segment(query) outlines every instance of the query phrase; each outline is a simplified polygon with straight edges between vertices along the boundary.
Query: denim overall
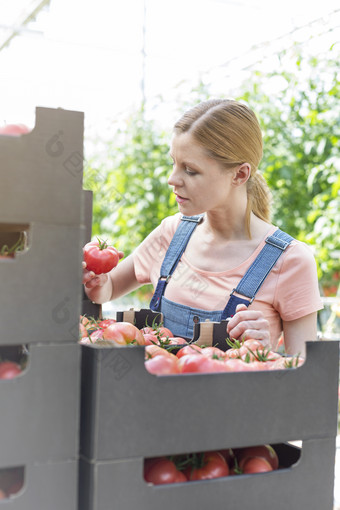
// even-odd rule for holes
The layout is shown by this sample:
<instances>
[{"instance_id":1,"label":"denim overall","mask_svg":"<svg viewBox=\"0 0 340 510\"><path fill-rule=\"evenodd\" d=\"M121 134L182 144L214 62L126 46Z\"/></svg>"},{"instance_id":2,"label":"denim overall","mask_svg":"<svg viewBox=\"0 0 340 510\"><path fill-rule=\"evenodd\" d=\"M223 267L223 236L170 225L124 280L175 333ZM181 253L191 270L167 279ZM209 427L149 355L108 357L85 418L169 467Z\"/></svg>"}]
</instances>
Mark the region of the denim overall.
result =
<instances>
[{"instance_id":1,"label":"denim overall","mask_svg":"<svg viewBox=\"0 0 340 510\"><path fill-rule=\"evenodd\" d=\"M195 228L203 219L202 215L196 216L182 216L181 221L175 233L167 251L161 267L160 276L153 296L150 303L150 310L162 312L163 316L164 326L170 329L174 335L189 339L193 338L194 323L209 321L218 322L227 319L235 314L236 306L241 303L249 306L253 301L258 290L282 253L291 242L293 238L279 229L265 240L265 245L255 260L247 270L245 274L231 294L224 310L214 311L208 311L190 307L173 302L164 297L165 288L179 261ZM244 299L234 294L240 294L249 299Z\"/></svg>"}]
</instances>

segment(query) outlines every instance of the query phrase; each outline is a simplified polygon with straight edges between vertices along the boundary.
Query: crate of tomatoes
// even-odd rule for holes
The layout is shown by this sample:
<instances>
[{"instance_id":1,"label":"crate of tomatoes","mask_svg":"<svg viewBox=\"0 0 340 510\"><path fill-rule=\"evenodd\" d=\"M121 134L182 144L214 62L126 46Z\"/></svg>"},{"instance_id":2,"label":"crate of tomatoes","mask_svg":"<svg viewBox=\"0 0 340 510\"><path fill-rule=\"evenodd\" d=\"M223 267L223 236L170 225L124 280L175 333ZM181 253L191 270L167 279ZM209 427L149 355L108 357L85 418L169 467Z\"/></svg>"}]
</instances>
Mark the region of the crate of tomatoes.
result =
<instances>
[{"instance_id":1,"label":"crate of tomatoes","mask_svg":"<svg viewBox=\"0 0 340 510\"><path fill-rule=\"evenodd\" d=\"M2 206L0 226L0 324L0 401L2 405L0 416L0 506L12 510L59 509L77 510L77 496L80 386L80 348L78 344L78 320L81 307L81 260L85 229L83 207L84 191L82 187L83 149L83 113L60 109L36 108L36 125L32 129L19 125L0 126L0 199Z\"/></svg>"},{"instance_id":2,"label":"crate of tomatoes","mask_svg":"<svg viewBox=\"0 0 340 510\"><path fill-rule=\"evenodd\" d=\"M292 508L298 510L315 508L332 509L335 443L337 421L337 399L339 356L338 342L307 342L306 360L270 351L256 341L232 342L226 336L226 323L202 323L196 326L193 342L173 337L171 332L162 326L162 316L146 310L117 313L117 319L97 320L86 317L81 317L82 371L80 498L84 510L126 509L135 507L153 509L178 507L217 508L228 502L228 509L272 509L275 498L275 508ZM242 452L257 447L257 454L242 460ZM263 450L270 452L275 461L273 466L268 457L263 459ZM209 476L210 468L217 465L219 476Z\"/></svg>"}]
</instances>

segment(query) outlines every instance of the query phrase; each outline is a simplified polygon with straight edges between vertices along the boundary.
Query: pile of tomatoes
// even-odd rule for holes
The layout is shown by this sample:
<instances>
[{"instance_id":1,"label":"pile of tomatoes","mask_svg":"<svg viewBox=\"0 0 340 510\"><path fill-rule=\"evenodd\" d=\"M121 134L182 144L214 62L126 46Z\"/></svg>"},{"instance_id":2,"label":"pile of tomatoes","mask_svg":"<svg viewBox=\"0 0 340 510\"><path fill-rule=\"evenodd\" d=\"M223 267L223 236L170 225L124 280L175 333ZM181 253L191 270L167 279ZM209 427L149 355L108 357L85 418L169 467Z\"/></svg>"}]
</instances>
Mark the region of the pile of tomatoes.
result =
<instances>
[{"instance_id":1,"label":"pile of tomatoes","mask_svg":"<svg viewBox=\"0 0 340 510\"><path fill-rule=\"evenodd\" d=\"M189 343L184 338L174 337L171 331L161 325L146 326L140 329L128 322L118 322L114 319L94 320L81 315L80 322L80 343L119 347L124 346L145 345L145 368L154 375L170 375L190 373L204 373L257 371L295 368L303 364L303 359L298 356L288 357L282 354L275 352L258 340L248 339L244 341L228 340L229 348L226 352L215 346L204 347Z\"/></svg>"},{"instance_id":2,"label":"pile of tomatoes","mask_svg":"<svg viewBox=\"0 0 340 510\"><path fill-rule=\"evenodd\" d=\"M279 469L279 460L276 452L271 445L261 445L259 446L248 447L233 449L229 449L164 457L150 458L144 460L144 478L146 482L156 485L191 481L212 479L235 475L259 473L268 472Z\"/></svg>"}]
</instances>

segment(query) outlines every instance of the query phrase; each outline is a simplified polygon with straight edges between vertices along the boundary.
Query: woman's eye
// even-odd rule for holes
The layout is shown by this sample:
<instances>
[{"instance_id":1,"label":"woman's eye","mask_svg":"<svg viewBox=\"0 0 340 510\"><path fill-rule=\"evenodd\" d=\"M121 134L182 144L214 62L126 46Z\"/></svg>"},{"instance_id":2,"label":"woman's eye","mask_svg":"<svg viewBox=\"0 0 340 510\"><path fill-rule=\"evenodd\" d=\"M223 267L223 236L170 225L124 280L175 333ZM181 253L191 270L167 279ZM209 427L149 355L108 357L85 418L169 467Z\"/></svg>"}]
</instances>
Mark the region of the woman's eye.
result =
<instances>
[{"instance_id":1,"label":"woman's eye","mask_svg":"<svg viewBox=\"0 0 340 510\"><path fill-rule=\"evenodd\" d=\"M196 175L197 172L194 171L187 167L185 167L185 172L189 175L194 176L192 175Z\"/></svg>"}]
</instances>

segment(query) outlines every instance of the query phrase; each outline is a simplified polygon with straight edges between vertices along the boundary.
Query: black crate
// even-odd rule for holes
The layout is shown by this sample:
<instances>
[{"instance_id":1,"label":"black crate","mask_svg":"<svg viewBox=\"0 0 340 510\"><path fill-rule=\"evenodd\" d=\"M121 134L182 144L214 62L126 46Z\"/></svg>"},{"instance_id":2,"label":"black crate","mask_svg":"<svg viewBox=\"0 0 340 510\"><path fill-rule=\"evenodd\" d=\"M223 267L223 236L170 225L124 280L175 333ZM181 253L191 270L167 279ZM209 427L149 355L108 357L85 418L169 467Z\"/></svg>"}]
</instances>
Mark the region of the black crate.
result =
<instances>
[{"instance_id":1,"label":"black crate","mask_svg":"<svg viewBox=\"0 0 340 510\"><path fill-rule=\"evenodd\" d=\"M143 458L134 458L103 462L82 458L80 462L79 509L84 510L129 510L133 509L146 510L186 510L191 507L197 510L219 510L223 508L230 510L310 510L333 510L334 469L334 456L335 438L330 439L314 439L303 441L300 459L294 446L287 444L276 445L287 467L267 473L247 475L235 475L213 480L188 482L155 486L146 482L143 477ZM141 437L148 433L143 431Z\"/></svg>"}]
</instances>

